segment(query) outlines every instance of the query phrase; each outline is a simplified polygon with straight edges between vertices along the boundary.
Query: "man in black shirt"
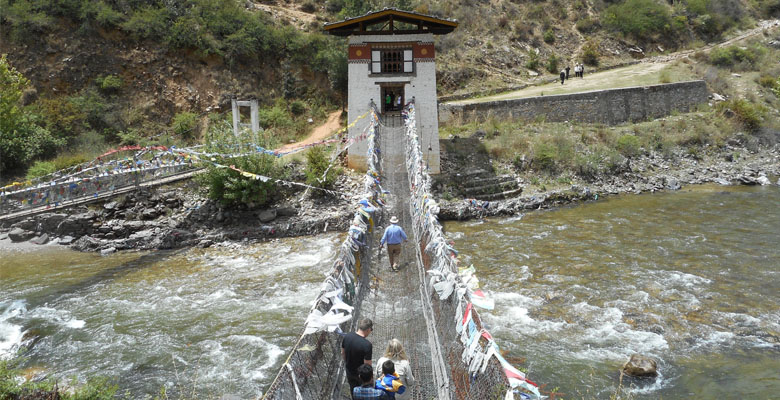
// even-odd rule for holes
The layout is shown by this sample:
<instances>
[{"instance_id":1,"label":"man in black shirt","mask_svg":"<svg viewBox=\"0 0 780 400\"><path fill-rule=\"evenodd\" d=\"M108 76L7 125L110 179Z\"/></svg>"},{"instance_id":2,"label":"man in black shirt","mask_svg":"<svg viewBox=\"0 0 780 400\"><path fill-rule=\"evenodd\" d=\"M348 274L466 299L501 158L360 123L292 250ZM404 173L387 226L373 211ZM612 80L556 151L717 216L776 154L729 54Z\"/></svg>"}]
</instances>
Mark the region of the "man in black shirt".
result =
<instances>
[{"instance_id":1,"label":"man in black shirt","mask_svg":"<svg viewBox=\"0 0 780 400\"><path fill-rule=\"evenodd\" d=\"M366 338L373 330L373 322L367 318L359 322L357 332L351 332L346 334L342 342L342 355L345 361L345 367L347 380L350 386L350 392L352 395L354 387L362 385L357 370L360 365L367 364L372 365L372 344Z\"/></svg>"}]
</instances>

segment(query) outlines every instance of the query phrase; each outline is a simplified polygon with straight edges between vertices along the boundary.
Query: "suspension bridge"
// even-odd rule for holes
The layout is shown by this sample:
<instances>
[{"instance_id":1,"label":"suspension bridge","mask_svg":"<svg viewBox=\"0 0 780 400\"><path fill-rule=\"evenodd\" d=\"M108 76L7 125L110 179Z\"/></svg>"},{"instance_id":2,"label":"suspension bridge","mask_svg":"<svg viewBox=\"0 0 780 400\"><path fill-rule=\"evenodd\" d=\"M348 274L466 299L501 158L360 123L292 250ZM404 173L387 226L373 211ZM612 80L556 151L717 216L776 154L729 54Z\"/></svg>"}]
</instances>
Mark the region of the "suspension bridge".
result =
<instances>
[{"instance_id":1,"label":"suspension bridge","mask_svg":"<svg viewBox=\"0 0 780 400\"><path fill-rule=\"evenodd\" d=\"M407 391L412 399L532 399L541 397L538 386L504 358L499 346L482 323L477 309L492 309L493 303L480 289L474 268L459 265L458 252L445 238L437 219L438 207L430 191L431 181L417 134L417 118L413 102L403 112L404 125L384 124L377 109L372 109L367 135L368 140L367 163L363 197L354 216L351 227L304 324L302 333L266 393L263 399L350 399L340 347L343 334L355 330L359 319L370 318L374 324L369 340L373 343L373 362L381 356L389 340L394 338L403 342L416 380ZM399 272L391 272L388 261L381 258L378 245L383 225L390 215L396 215L410 238L403 246Z\"/></svg>"},{"instance_id":2,"label":"suspension bridge","mask_svg":"<svg viewBox=\"0 0 780 400\"><path fill-rule=\"evenodd\" d=\"M371 318L375 323L369 340L374 344L374 359L380 358L389 340L395 338L404 344L416 380L407 390L412 399L491 399L540 398L538 387L503 357L499 346L482 323L477 309L492 309L493 303L480 289L474 268L459 265L458 252L445 238L437 219L438 207L430 191L431 181L426 160L417 131L417 114L412 100L400 114L387 118L372 103L369 111L356 119L349 126L364 118L369 120L365 131L356 137L330 139L282 152L255 146L242 152L211 153L200 147L182 148L127 146L107 152L97 159L33 181L12 184L0 189L0 221L8 220L101 200L145 187L166 184L191 177L209 164L235 169L246 177L264 180L272 179L216 163L215 156L226 158L259 153L280 156L320 144L341 143L343 151L358 140L367 142L367 165L363 193L347 235L307 318L298 341L265 394L263 399L348 399L349 395L341 352L342 335L355 329L360 318ZM390 215L398 216L410 239L403 246L399 272L391 272L387 260L381 258L378 244L382 226ZM131 151L133 156L108 158Z\"/></svg>"}]
</instances>

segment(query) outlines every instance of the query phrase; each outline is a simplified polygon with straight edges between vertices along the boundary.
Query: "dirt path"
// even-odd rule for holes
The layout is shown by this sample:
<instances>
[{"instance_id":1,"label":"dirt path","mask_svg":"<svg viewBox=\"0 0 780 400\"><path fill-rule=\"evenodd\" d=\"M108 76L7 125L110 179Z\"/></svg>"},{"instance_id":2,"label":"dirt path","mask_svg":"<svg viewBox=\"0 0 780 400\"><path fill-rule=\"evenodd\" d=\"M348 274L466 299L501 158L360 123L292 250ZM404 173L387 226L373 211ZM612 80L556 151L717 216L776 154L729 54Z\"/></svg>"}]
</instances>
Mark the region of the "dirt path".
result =
<instances>
[{"instance_id":1,"label":"dirt path","mask_svg":"<svg viewBox=\"0 0 780 400\"><path fill-rule=\"evenodd\" d=\"M340 118L342 111L338 110L330 114L329 115L325 123L315 128L310 135L310 136L300 142L292 143L282 146L280 150L283 151L295 148L320 141L328 137L341 127Z\"/></svg>"}]
</instances>

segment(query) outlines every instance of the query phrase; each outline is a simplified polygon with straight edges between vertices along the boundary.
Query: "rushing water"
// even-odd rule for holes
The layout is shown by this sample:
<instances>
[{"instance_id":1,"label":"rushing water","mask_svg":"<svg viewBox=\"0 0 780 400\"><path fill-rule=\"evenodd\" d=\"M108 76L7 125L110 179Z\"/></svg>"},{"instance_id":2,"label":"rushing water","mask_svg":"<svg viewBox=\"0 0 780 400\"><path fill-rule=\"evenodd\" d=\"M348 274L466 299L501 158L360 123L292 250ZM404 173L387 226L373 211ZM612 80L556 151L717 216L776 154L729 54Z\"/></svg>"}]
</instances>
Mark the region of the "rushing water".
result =
<instances>
[{"instance_id":1,"label":"rushing water","mask_svg":"<svg viewBox=\"0 0 780 400\"><path fill-rule=\"evenodd\" d=\"M657 358L661 377L651 382L631 382L633 395L640 398L758 399L775 398L780 391L780 308L778 272L780 265L780 188L774 187L705 187L670 193L624 196L547 212L532 212L521 217L445 224L466 263L474 263L483 287L497 299L495 311L480 313L508 357L530 371L531 378L574 399L607 398L616 391L619 367L633 351ZM123 253L107 256L79 253L55 246L0 246L0 356L12 353L20 344L29 347L25 367L64 379L109 376L134 398L156 395L164 386L171 393L217 398L228 392L243 398L256 398L270 382L303 328L303 322L342 236L330 234L246 246L149 253Z\"/></svg>"},{"instance_id":2,"label":"rushing water","mask_svg":"<svg viewBox=\"0 0 780 400\"><path fill-rule=\"evenodd\" d=\"M116 380L122 393L127 389L133 398L156 395L163 387L170 393L218 398L226 392L245 398L255 398L268 386L302 330L304 320L330 266L329 261L340 243L338 235L328 234L315 237L291 239L234 248L193 249L179 252L123 253L106 256L74 252L57 246L25 247L0 247L0 357L14 351L21 345L27 346L25 367L63 379L107 376Z\"/></svg>"},{"instance_id":3,"label":"rushing water","mask_svg":"<svg viewBox=\"0 0 780 400\"><path fill-rule=\"evenodd\" d=\"M548 212L534 212L516 218L445 224L449 236L453 238L466 264L475 264L482 288L493 294L497 304L493 312L480 312L500 347L517 360L523 359L532 379L566 394L565 398L608 398L616 392L620 366L635 351L657 359L660 376L656 380L628 382L628 394L637 398L762 399L777 398L780 390L780 189L776 187L721 187L707 186L678 192L623 196Z\"/></svg>"}]
</instances>

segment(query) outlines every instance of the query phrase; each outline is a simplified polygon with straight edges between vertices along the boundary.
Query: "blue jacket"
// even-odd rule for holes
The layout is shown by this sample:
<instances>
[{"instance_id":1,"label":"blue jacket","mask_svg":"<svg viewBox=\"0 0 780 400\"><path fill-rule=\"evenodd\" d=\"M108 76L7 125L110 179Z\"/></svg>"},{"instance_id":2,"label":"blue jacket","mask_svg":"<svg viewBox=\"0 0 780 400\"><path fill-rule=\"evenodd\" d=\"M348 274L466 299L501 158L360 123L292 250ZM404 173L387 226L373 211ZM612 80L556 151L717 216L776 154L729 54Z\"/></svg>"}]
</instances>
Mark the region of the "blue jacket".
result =
<instances>
[{"instance_id":1,"label":"blue jacket","mask_svg":"<svg viewBox=\"0 0 780 400\"><path fill-rule=\"evenodd\" d=\"M406 240L407 240L407 236L401 227L395 224L392 224L385 229L385 230L382 238L380 242L380 246L382 246L386 243L391 244L399 244Z\"/></svg>"},{"instance_id":2,"label":"blue jacket","mask_svg":"<svg viewBox=\"0 0 780 400\"><path fill-rule=\"evenodd\" d=\"M400 378L397 374L389 375L385 374L376 380L375 388L384 390L388 394L391 399L395 399L395 393L402 394L405 392L406 388L403 384Z\"/></svg>"}]
</instances>

